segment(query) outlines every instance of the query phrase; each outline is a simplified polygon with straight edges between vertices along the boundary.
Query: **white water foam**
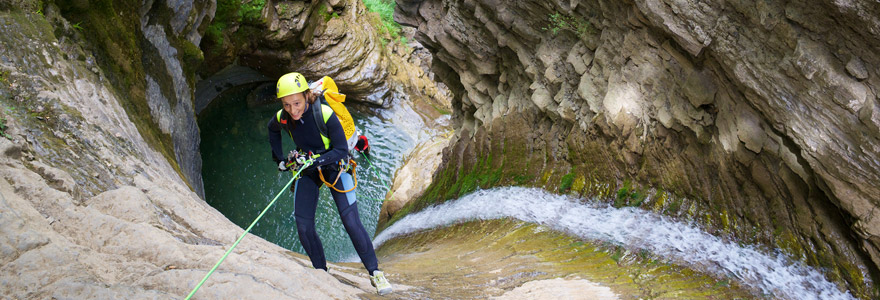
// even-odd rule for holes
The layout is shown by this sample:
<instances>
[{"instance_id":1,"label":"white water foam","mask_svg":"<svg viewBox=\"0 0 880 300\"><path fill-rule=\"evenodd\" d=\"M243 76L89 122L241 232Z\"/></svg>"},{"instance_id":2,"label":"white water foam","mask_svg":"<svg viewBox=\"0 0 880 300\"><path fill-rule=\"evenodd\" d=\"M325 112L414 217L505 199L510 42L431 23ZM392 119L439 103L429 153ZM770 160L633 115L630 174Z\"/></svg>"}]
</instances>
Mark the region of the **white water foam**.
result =
<instances>
[{"instance_id":1,"label":"white water foam","mask_svg":"<svg viewBox=\"0 0 880 300\"><path fill-rule=\"evenodd\" d=\"M575 202L576 198L551 194L539 189L514 187L506 187L479 191L405 217L380 233L373 242L376 247L388 240L401 235L475 219L485 220L509 217L523 221L542 225L586 239L612 242L629 248L643 249L688 267L724 276L734 277L743 284L773 297L799 300L820 299L855 299L847 292L842 292L817 270L779 254L768 255L750 247L743 247L704 232L693 226L644 210L632 208L617 209L609 206L597 207Z\"/></svg>"}]
</instances>

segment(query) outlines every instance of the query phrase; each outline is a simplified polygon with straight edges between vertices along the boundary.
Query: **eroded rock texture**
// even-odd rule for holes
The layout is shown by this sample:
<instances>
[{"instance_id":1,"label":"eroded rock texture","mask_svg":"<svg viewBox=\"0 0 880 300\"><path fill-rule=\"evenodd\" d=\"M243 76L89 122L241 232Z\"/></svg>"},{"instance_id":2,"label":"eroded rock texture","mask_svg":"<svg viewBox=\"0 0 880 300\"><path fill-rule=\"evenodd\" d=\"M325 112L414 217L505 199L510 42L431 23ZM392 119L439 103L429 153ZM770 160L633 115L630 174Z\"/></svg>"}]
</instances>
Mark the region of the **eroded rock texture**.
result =
<instances>
[{"instance_id":1,"label":"eroded rock texture","mask_svg":"<svg viewBox=\"0 0 880 300\"><path fill-rule=\"evenodd\" d=\"M436 185L464 189L468 173L481 168L494 171L478 184L535 184L588 195L613 196L615 188L596 191L629 180L663 190L639 205L696 220L714 232L779 248L814 265L826 268L828 275L862 298L878 297L875 285L880 264L880 164L880 102L877 95L880 53L880 4L874 1L588 1L398 0L397 21L418 27L417 39L435 54L434 71L453 91L456 123L461 136L445 154L445 170L435 176ZM442 199L450 194L428 192L428 197ZM525 157L528 163L514 162Z\"/></svg>"},{"instance_id":2,"label":"eroded rock texture","mask_svg":"<svg viewBox=\"0 0 880 300\"><path fill-rule=\"evenodd\" d=\"M131 120L150 144L156 147L186 179L188 185L200 195L204 196L201 174L201 158L198 147L200 137L193 107L193 92L195 86L193 65L203 57L197 46L202 39L200 28L210 23L216 4L214 0L130 1L60 1L43 5L38 3L30 12L42 11L56 28L55 33L82 45L85 54L70 52L70 57L88 60L95 73L100 69L108 71L107 78L119 95L123 106L131 116Z\"/></svg>"},{"instance_id":3,"label":"eroded rock texture","mask_svg":"<svg viewBox=\"0 0 880 300\"><path fill-rule=\"evenodd\" d=\"M0 296L5 299L183 299L243 231L203 201L187 185L167 157L142 135L125 109L125 93L115 89L109 76L124 76L100 68L76 29L53 9L36 13L36 6L2 6L0 10L0 100L3 129L0 141ZM365 276L353 276L335 271L328 273L307 267L308 259L254 236L247 236L192 299L351 299L371 288Z\"/></svg>"},{"instance_id":4,"label":"eroded rock texture","mask_svg":"<svg viewBox=\"0 0 880 300\"><path fill-rule=\"evenodd\" d=\"M219 35L213 36L202 44L207 60L213 62L204 68L205 75L209 75L230 64L235 63L252 68L274 79L288 72L301 72L310 80L317 80L323 76L332 76L341 89L352 100L385 107L401 101L422 101L448 107L448 91L443 87L438 88L433 80L433 75L418 67L427 53L419 43L413 42L405 45L387 35L380 35L377 30L381 23L377 15L368 12L361 0L337 0L333 1L267 1L258 18L252 19L244 18L234 22L230 21Z\"/></svg>"}]
</instances>

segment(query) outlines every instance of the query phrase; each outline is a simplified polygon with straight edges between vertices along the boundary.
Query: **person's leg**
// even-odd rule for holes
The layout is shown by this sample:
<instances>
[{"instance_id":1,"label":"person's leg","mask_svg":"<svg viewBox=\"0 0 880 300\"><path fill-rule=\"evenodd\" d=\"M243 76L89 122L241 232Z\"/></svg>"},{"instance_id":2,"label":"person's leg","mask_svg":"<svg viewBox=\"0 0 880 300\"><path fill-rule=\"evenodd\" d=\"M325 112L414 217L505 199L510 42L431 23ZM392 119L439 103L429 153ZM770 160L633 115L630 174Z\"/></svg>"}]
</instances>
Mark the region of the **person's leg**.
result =
<instances>
[{"instance_id":1,"label":"person's leg","mask_svg":"<svg viewBox=\"0 0 880 300\"><path fill-rule=\"evenodd\" d=\"M319 185L315 183L315 180L309 176L304 176L297 180L294 188L295 194L294 213L297 229L299 239L302 245L310 259L314 268L327 270L325 257L322 244L316 230L315 221L315 217L318 200Z\"/></svg>"},{"instance_id":2,"label":"person's leg","mask_svg":"<svg viewBox=\"0 0 880 300\"><path fill-rule=\"evenodd\" d=\"M360 258L370 275L373 275L374 271L378 270L378 263L374 249L371 240L360 219L354 190L346 193L341 193L330 190L335 202L343 224ZM343 173L336 184L336 188L340 190L347 190L353 188L353 181L351 175L347 173ZM336 176L335 171L334 173L332 179Z\"/></svg>"},{"instance_id":3,"label":"person's leg","mask_svg":"<svg viewBox=\"0 0 880 300\"><path fill-rule=\"evenodd\" d=\"M392 292L392 287L382 271L378 270L378 263L374 249L370 238L362 224L359 218L354 190L347 193L341 193L330 190L335 202L344 226L355 248L365 267L369 272L371 283L376 288L379 295L385 295ZM336 189L345 190L352 189L353 185L352 177L348 173L343 173L340 177L339 181L336 185Z\"/></svg>"}]
</instances>

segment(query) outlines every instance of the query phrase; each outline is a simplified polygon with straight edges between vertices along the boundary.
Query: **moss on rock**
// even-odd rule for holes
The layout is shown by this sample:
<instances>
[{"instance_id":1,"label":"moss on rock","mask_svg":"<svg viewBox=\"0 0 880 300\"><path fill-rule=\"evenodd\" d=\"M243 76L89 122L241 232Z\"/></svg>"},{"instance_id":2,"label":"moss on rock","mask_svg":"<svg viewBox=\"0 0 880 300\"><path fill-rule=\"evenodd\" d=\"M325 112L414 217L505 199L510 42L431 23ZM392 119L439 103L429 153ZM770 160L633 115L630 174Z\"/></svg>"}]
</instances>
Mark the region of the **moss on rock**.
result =
<instances>
[{"instance_id":1,"label":"moss on rock","mask_svg":"<svg viewBox=\"0 0 880 300\"><path fill-rule=\"evenodd\" d=\"M84 7L73 2L57 2L63 16L71 23L79 25L82 29L76 33L87 40L99 66L104 70L122 101L121 104L148 144L164 155L179 174L184 178L174 152L174 145L171 135L161 132L151 113L146 97L146 73L142 62L144 41L140 29L140 17L137 10L138 6L122 0L92 0Z\"/></svg>"},{"instance_id":2,"label":"moss on rock","mask_svg":"<svg viewBox=\"0 0 880 300\"><path fill-rule=\"evenodd\" d=\"M633 251L614 245L583 240L564 235L542 226L508 219L486 221L473 221L404 236L390 240L376 250L382 265L391 282L402 282L418 288L402 292L410 298L487 298L499 295L526 282L553 278L586 279L608 287L625 299L705 299L709 298L728 299L756 297L727 278L717 278L661 260L644 251Z\"/></svg>"},{"instance_id":3,"label":"moss on rock","mask_svg":"<svg viewBox=\"0 0 880 300\"><path fill-rule=\"evenodd\" d=\"M864 270L850 267L849 258L832 254L841 249L818 251L815 255L822 264L805 257L807 250L802 247L808 243L785 231L769 232L757 226L758 222L743 221L740 208L727 201L718 189L705 189L706 183L693 182L698 179L679 172L685 167L678 162L671 168L667 162L668 173L656 173L652 168L661 168L651 158L643 161L653 161L635 172L627 170L627 163L599 140L589 140L586 136L571 134L563 142L538 130L533 131L513 130L508 128L526 128L526 125L545 122L528 113L514 114L478 130L474 135L462 131L461 138L444 151L444 161L424 195L404 207L387 222L378 225L380 231L407 214L460 196L471 191L479 183L479 188L512 185L541 188L558 193L568 193L594 201L609 203L617 207L634 206L693 222L709 233L735 239L746 244L773 244L793 256L809 263L827 268L829 279L850 283L847 288L864 298L871 292L866 290ZM547 153L567 153L564 159L549 157ZM492 178L497 175L497 180L478 181L477 178ZM485 132L486 128L494 128L493 133Z\"/></svg>"}]
</instances>

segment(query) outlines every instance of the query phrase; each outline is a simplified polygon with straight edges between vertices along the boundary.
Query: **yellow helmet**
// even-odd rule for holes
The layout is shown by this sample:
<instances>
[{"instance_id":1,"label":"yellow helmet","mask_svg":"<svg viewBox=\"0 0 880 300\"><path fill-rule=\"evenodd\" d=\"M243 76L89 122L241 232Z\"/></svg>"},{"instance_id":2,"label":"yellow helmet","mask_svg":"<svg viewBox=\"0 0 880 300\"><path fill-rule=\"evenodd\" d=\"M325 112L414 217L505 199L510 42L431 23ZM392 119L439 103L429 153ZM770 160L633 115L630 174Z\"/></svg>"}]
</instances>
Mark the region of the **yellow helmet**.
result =
<instances>
[{"instance_id":1,"label":"yellow helmet","mask_svg":"<svg viewBox=\"0 0 880 300\"><path fill-rule=\"evenodd\" d=\"M305 78L302 74L294 72L286 74L279 78L277 85L277 98L281 98L293 94L302 92L308 89L308 84Z\"/></svg>"}]
</instances>

